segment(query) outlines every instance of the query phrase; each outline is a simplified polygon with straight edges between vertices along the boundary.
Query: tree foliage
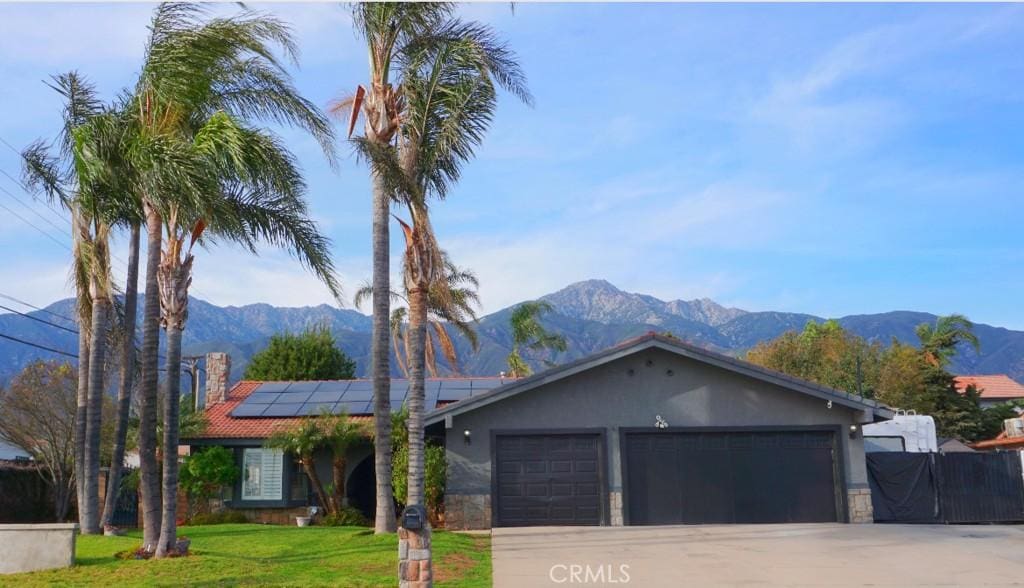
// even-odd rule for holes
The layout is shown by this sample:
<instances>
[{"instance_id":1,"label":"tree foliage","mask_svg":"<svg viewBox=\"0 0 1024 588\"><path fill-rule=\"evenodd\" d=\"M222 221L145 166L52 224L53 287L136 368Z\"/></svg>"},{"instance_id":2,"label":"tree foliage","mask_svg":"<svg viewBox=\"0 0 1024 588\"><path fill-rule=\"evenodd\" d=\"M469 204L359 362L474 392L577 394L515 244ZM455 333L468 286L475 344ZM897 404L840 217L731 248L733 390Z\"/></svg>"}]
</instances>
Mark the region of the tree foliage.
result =
<instances>
[{"instance_id":1,"label":"tree foliage","mask_svg":"<svg viewBox=\"0 0 1024 588\"><path fill-rule=\"evenodd\" d=\"M300 334L279 334L272 337L267 348L255 355L246 369L244 377L249 380L296 381L316 380L349 379L355 375L355 363L337 346L335 338L326 326L310 329Z\"/></svg>"},{"instance_id":2,"label":"tree foliage","mask_svg":"<svg viewBox=\"0 0 1024 588\"><path fill-rule=\"evenodd\" d=\"M821 324L809 322L802 332L788 332L773 340L759 344L748 352L747 359L753 363L853 394L863 389L863 394L894 408L908 409L934 417L938 436L956 438L970 442L994 437L1001 430L1002 420L1014 416L1012 407L1000 406L983 409L979 403L979 391L972 386L962 392L956 388L955 379L945 368L960 347L978 345L969 320L959 314L938 318L935 324L923 323L916 328L919 347L894 341L887 349L846 331L834 320Z\"/></svg>"},{"instance_id":3,"label":"tree foliage","mask_svg":"<svg viewBox=\"0 0 1024 588\"><path fill-rule=\"evenodd\" d=\"M190 508L215 496L225 487L231 486L238 478L239 472L233 452L229 449L219 446L214 446L195 452L183 459L180 472L180 486L189 498Z\"/></svg>"},{"instance_id":4,"label":"tree foliage","mask_svg":"<svg viewBox=\"0 0 1024 588\"><path fill-rule=\"evenodd\" d=\"M545 301L532 301L522 303L514 309L510 318L510 324L512 328L513 348L507 359L510 377L522 377L530 375L533 371L523 357L523 350L537 351L548 350L563 352L567 349L567 342L563 336L551 333L541 324L540 319L543 315L553 310L551 304Z\"/></svg>"}]
</instances>

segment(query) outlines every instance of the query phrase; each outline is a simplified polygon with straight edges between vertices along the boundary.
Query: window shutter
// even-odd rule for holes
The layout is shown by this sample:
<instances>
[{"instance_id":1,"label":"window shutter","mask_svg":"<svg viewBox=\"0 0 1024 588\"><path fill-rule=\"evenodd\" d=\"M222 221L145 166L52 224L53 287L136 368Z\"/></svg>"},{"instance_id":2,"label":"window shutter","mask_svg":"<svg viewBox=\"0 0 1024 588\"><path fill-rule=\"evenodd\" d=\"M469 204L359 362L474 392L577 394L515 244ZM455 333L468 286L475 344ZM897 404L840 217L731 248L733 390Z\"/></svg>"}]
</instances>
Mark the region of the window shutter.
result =
<instances>
[{"instance_id":1,"label":"window shutter","mask_svg":"<svg viewBox=\"0 0 1024 588\"><path fill-rule=\"evenodd\" d=\"M266 500L278 500L282 499L283 464L283 453L279 450L263 450L263 458L262 462L263 474L263 479L262 498Z\"/></svg>"}]
</instances>

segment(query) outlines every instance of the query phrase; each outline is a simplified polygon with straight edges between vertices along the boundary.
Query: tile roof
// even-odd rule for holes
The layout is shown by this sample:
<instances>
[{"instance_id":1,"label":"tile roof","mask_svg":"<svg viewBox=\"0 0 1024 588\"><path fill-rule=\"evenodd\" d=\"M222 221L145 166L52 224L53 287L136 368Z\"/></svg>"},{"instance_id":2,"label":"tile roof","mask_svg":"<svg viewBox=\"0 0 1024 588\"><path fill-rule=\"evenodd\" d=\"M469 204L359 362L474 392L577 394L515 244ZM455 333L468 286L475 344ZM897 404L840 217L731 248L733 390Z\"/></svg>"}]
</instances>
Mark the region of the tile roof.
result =
<instances>
[{"instance_id":1,"label":"tile roof","mask_svg":"<svg viewBox=\"0 0 1024 588\"><path fill-rule=\"evenodd\" d=\"M994 375L974 375L956 376L955 381L958 390L962 392L970 385L975 385L983 399L1005 399L1024 398L1024 386L1004 374L996 374Z\"/></svg>"},{"instance_id":2,"label":"tile roof","mask_svg":"<svg viewBox=\"0 0 1024 588\"><path fill-rule=\"evenodd\" d=\"M1024 437L1008 437L1004 431L994 439L977 442L969 445L971 447L979 450L988 449L1024 449Z\"/></svg>"},{"instance_id":3,"label":"tile roof","mask_svg":"<svg viewBox=\"0 0 1024 588\"><path fill-rule=\"evenodd\" d=\"M225 401L211 407L205 411L207 425L202 434L191 440L222 439L265 439L278 430L286 429L303 421L303 417L238 418L231 416L232 411L236 408L251 394L266 382L245 380L235 384L229 392ZM373 415L349 415L349 420L371 426L373 421ZM462 378L429 378L428 383L443 380L488 380L493 378L486 377ZM436 403L438 408L454 402L449 400L440 400ZM181 441L187 444L188 438Z\"/></svg>"}]
</instances>

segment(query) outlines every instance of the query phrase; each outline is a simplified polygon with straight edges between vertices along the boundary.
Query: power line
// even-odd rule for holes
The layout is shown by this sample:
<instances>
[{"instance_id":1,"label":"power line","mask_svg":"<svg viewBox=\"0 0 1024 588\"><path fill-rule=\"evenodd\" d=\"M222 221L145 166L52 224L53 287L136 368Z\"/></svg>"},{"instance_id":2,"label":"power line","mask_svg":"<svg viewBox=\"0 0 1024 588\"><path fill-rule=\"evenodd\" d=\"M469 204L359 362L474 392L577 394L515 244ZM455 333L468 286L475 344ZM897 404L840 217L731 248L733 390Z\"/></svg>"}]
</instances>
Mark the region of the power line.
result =
<instances>
[{"instance_id":1,"label":"power line","mask_svg":"<svg viewBox=\"0 0 1024 588\"><path fill-rule=\"evenodd\" d=\"M43 230L20 215L5 205L0 202L0 207L7 211L25 223L70 252L72 248L66 244L60 241L47 232Z\"/></svg>"},{"instance_id":2,"label":"power line","mask_svg":"<svg viewBox=\"0 0 1024 588\"><path fill-rule=\"evenodd\" d=\"M70 318L66 316L31 304L18 299L6 294L0 293L0 297L33 309L42 312L61 318L77 325L78 321Z\"/></svg>"},{"instance_id":3,"label":"power line","mask_svg":"<svg viewBox=\"0 0 1024 588\"><path fill-rule=\"evenodd\" d=\"M22 344L43 350L78 359L78 355L34 343L1 333L0 334L0 338L10 340Z\"/></svg>"},{"instance_id":4,"label":"power line","mask_svg":"<svg viewBox=\"0 0 1024 588\"><path fill-rule=\"evenodd\" d=\"M30 315L16 310L0 304L0 309L3 309L29 319L75 334L79 334L79 332L61 325L47 321L47 320L36 317Z\"/></svg>"},{"instance_id":5,"label":"power line","mask_svg":"<svg viewBox=\"0 0 1024 588\"><path fill-rule=\"evenodd\" d=\"M60 232L66 231L66 227L61 227L42 215L22 200L2 186L0 186L0 190L19 203L39 218ZM70 228L70 221L62 218L68 225ZM0 172L6 173L1 168Z\"/></svg>"}]
</instances>

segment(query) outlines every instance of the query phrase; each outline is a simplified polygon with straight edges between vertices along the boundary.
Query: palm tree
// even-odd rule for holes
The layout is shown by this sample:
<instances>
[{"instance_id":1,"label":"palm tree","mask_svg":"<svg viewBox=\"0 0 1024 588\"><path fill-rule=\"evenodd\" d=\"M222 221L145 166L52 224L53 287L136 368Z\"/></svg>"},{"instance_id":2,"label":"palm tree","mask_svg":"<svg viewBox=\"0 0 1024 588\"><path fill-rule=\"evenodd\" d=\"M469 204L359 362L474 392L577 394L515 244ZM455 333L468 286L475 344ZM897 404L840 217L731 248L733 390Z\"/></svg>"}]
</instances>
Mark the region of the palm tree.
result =
<instances>
[{"instance_id":1,"label":"palm tree","mask_svg":"<svg viewBox=\"0 0 1024 588\"><path fill-rule=\"evenodd\" d=\"M478 280L471 270L457 267L448 258L447 254L442 251L445 262L445 280L434 285L427 297L427 312L428 332L425 339L424 352L426 369L432 378L440 375L439 359L443 356L451 373L460 374L457 350L448 327L452 327L466 339L474 352L478 347L478 337L473 325L477 320L476 309L479 305ZM399 368L404 376L408 378L409 339L406 335L408 311L407 306L399 306L391 312L390 329L392 349ZM372 295L372 287L367 285L358 290L355 297L355 305L360 308ZM392 301L399 301L409 305L408 291L404 295L392 291Z\"/></svg>"},{"instance_id":2,"label":"palm tree","mask_svg":"<svg viewBox=\"0 0 1024 588\"><path fill-rule=\"evenodd\" d=\"M109 238L112 220L120 211L120 175L113 173L117 126L110 123L116 118L99 103L92 85L74 72L54 77L53 88L65 98L62 130L58 139L59 155L51 155L49 146L38 140L22 153L25 162L23 174L28 184L71 211L74 248L73 274L79 301L79 368L78 405L76 411L76 484L82 533L91 534L100 532L98 494L99 488L101 419L107 339L113 302L113 289L110 278Z\"/></svg>"},{"instance_id":3,"label":"palm tree","mask_svg":"<svg viewBox=\"0 0 1024 588\"><path fill-rule=\"evenodd\" d=\"M365 119L364 135L354 140L358 149L370 161L372 183L373 303L373 329L371 347L371 373L374 384L374 424L376 499L375 533L394 532L396 524L391 485L391 462L389 334L390 298L389 212L391 199L396 197L395 182L401 182L402 174L392 166L381 165L384 160L378 156L394 153L393 141L402 124L401 78L391 74L401 55L440 25L453 10L447 3L369 2L355 4L353 8L354 25L367 45L370 66L368 89L360 85L352 97L335 105L334 111L350 111L348 133L351 137L360 113Z\"/></svg>"},{"instance_id":4,"label":"palm tree","mask_svg":"<svg viewBox=\"0 0 1024 588\"><path fill-rule=\"evenodd\" d=\"M301 465L309 480L320 504L326 509L331 508L331 503L317 472L315 462L315 452L325 445L324 431L318 423L312 418L306 418L293 428L277 431L267 439L266 446L270 448L279 449L292 456Z\"/></svg>"},{"instance_id":5,"label":"palm tree","mask_svg":"<svg viewBox=\"0 0 1024 588\"><path fill-rule=\"evenodd\" d=\"M956 347L961 343L967 343L977 351L980 347L980 341L973 332L973 323L963 315L957 314L938 317L935 324L923 323L917 326L915 331L920 341L925 358L930 364L936 367L945 367L956 353Z\"/></svg>"},{"instance_id":6,"label":"palm tree","mask_svg":"<svg viewBox=\"0 0 1024 588\"><path fill-rule=\"evenodd\" d=\"M127 272L122 325L120 327L121 344L117 407L112 457L108 477L104 506L100 524L101 528L105 528L111 524L120 491L132 399L132 392L137 367L135 359L136 344L135 335L138 292L138 278L141 232L140 221L136 219L130 223L130 230Z\"/></svg>"},{"instance_id":7,"label":"palm tree","mask_svg":"<svg viewBox=\"0 0 1024 588\"><path fill-rule=\"evenodd\" d=\"M386 168L399 169L404 178L397 184L398 194L410 214L410 224L400 220L406 244L403 266L403 279L409 302L409 363L410 387L407 402L409 409L409 462L408 505L422 504L424 481L424 436L426 355L429 297L443 298L449 294L446 271L451 267L437 243L429 218L428 197L444 198L459 179L462 167L473 155L490 125L496 105L496 85L500 85L527 102L531 101L524 77L513 53L499 41L491 29L481 24L448 19L403 52L401 59L403 74L402 94L405 110L398 138L397 157L388 162ZM454 305L443 300L435 306L449 308ZM377 162L386 159L377 154Z\"/></svg>"},{"instance_id":8,"label":"palm tree","mask_svg":"<svg viewBox=\"0 0 1024 588\"><path fill-rule=\"evenodd\" d=\"M567 344L563 336L548 332L540 322L540 316L554 309L547 301L532 301L522 303L513 310L510 320L512 330L513 348L508 357L509 376L514 377L523 377L531 374L532 370L523 358L520 352L524 347L534 351L547 349L563 353L567 348Z\"/></svg>"},{"instance_id":9,"label":"palm tree","mask_svg":"<svg viewBox=\"0 0 1024 588\"><path fill-rule=\"evenodd\" d=\"M338 294L327 252L327 243L307 218L301 177L291 157L274 136L247 126L245 120L271 120L310 131L330 156L333 139L328 122L311 103L298 95L274 49L278 49L294 63L297 53L288 28L279 21L247 10L234 17L205 19L206 7L188 4L161 4L154 13L143 69L130 100L136 130L129 143L139 178L140 198L146 219L148 248L140 391L140 451L142 460L145 530L144 545L163 556L174 541L177 427L180 332L186 319L193 246L204 235L241 242L253 250L257 240L289 246ZM157 350L161 323L168 330L167 391L164 432L163 507L162 521L155 516L160 511L156 456L156 420ZM166 255L161 255L165 232L167 238Z\"/></svg>"},{"instance_id":10,"label":"palm tree","mask_svg":"<svg viewBox=\"0 0 1024 588\"><path fill-rule=\"evenodd\" d=\"M329 508L335 513L341 512L345 505L346 488L345 483L345 475L347 467L347 454L351 448L367 441L369 436L363 426L349 419L347 414L321 416L320 424L325 444L332 451L332 468L333 490Z\"/></svg>"}]
</instances>

